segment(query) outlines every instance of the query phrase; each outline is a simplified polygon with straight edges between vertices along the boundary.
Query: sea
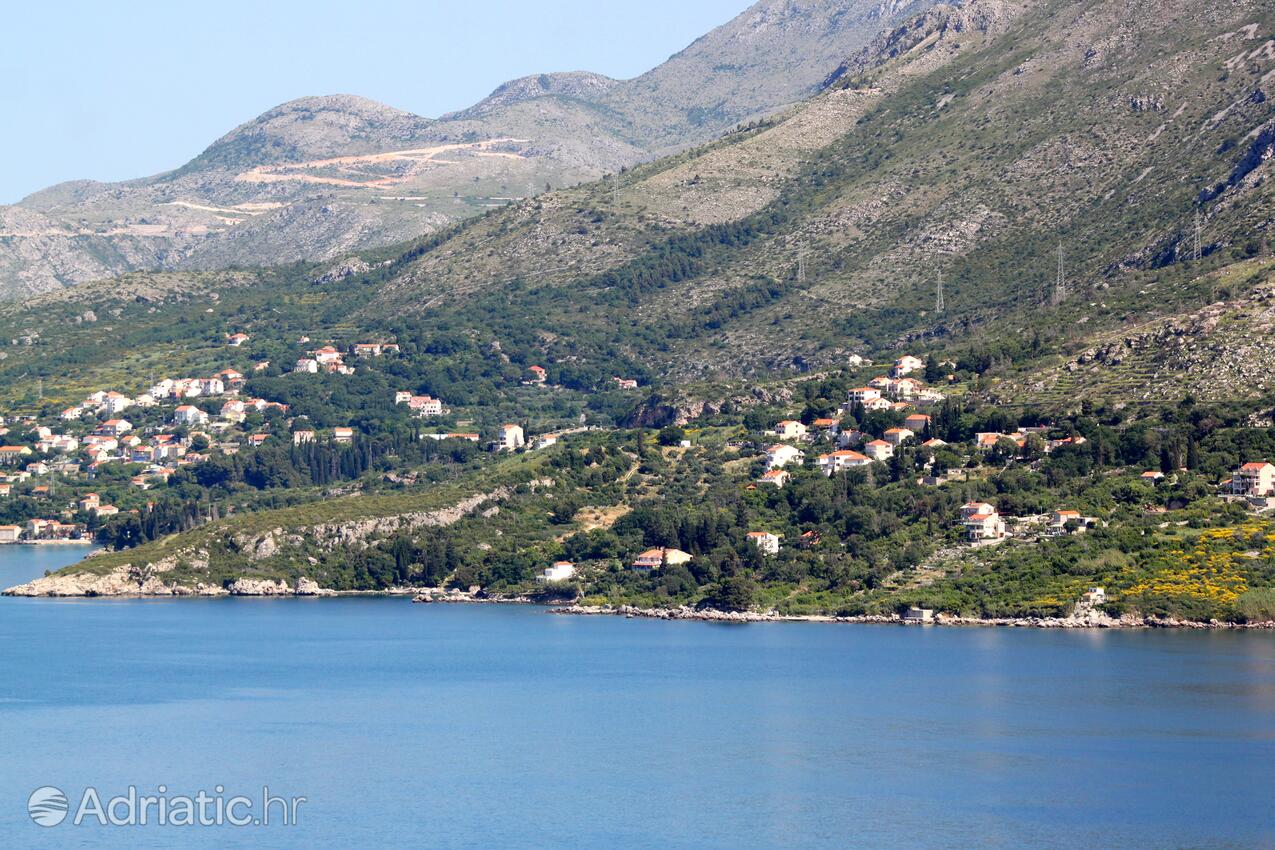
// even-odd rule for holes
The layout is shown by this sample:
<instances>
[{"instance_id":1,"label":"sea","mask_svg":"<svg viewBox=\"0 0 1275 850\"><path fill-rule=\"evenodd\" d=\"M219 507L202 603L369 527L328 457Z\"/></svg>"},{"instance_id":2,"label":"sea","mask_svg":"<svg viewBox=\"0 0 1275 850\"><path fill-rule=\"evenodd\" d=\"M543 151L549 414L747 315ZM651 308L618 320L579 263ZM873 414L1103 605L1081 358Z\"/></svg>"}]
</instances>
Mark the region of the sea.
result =
<instances>
[{"instance_id":1,"label":"sea","mask_svg":"<svg viewBox=\"0 0 1275 850\"><path fill-rule=\"evenodd\" d=\"M1240 848L1275 847L1275 634L1178 631L1081 631L806 624L723 624L554 615L533 606L412 604L404 598L134 600L57 600L0 598L0 847L525 848ZM10 546L0 549L0 584L11 586L82 557L83 548Z\"/></svg>"}]
</instances>

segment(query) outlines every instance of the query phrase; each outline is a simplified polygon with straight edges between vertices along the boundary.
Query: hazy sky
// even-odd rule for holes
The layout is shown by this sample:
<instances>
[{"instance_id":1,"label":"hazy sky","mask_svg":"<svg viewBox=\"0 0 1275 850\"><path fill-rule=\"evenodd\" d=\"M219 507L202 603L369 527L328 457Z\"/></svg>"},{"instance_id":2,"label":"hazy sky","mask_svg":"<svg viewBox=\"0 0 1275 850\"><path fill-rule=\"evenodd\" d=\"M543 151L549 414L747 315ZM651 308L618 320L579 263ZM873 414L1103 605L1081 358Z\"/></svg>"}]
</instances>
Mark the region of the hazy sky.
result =
<instances>
[{"instance_id":1,"label":"hazy sky","mask_svg":"<svg viewBox=\"0 0 1275 850\"><path fill-rule=\"evenodd\" d=\"M640 74L751 5L752 0L480 0L476 2L392 0L335 1L297 0L132 1L21 0L0 12L0 107L5 120L0 136L0 203L11 203L39 188L74 178L116 180L146 176L179 166L235 126L280 103L303 95L355 93L428 117L468 106L508 79L548 71L591 70L622 79Z\"/></svg>"}]
</instances>

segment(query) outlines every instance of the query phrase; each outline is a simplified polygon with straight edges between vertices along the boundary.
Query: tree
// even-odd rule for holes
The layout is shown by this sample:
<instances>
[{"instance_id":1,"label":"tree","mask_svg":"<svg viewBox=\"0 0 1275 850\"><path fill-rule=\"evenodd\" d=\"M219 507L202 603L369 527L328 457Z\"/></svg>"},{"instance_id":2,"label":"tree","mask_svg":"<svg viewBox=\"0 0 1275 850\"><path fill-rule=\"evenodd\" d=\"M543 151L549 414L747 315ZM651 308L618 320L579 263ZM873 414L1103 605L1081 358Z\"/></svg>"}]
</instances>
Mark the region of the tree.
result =
<instances>
[{"instance_id":1,"label":"tree","mask_svg":"<svg viewBox=\"0 0 1275 850\"><path fill-rule=\"evenodd\" d=\"M712 587L702 602L701 607L725 611L738 612L749 611L755 602L756 585L752 578L746 574L741 573L726 577Z\"/></svg>"}]
</instances>

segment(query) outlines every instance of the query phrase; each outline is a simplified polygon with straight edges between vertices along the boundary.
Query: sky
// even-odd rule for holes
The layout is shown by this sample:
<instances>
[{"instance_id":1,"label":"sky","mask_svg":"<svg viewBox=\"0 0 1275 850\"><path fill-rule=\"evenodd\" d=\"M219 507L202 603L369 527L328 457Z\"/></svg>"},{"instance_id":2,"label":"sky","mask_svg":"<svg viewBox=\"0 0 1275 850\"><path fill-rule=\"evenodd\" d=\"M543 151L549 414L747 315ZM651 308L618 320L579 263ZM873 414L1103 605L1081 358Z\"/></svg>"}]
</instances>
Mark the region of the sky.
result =
<instances>
[{"instance_id":1,"label":"sky","mask_svg":"<svg viewBox=\"0 0 1275 850\"><path fill-rule=\"evenodd\" d=\"M283 102L302 96L340 93L357 94L430 117L471 105L506 80L541 72L587 70L625 79L642 73L748 7L753 0L480 0L476 2L421 0L368 0L338 3L325 0L217 0L213 2L126 0L122 3L24 0L7 5L0 26L0 99L6 126L0 134L0 203L11 203L38 189L70 179L120 180L152 175L180 166L234 127Z\"/></svg>"}]
</instances>

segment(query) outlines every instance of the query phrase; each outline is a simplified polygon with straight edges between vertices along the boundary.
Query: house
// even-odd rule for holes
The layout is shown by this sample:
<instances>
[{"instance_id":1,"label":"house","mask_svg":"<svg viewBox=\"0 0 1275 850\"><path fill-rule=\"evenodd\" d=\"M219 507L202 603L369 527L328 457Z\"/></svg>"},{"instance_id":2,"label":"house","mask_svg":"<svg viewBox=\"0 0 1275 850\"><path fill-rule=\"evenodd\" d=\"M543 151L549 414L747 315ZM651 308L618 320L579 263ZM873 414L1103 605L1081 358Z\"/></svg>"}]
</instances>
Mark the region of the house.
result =
<instances>
[{"instance_id":1,"label":"house","mask_svg":"<svg viewBox=\"0 0 1275 850\"><path fill-rule=\"evenodd\" d=\"M826 476L830 476L845 469L869 466L873 461L868 457L861 453L849 450L840 450L827 454L821 455L818 459L818 464L821 470Z\"/></svg>"},{"instance_id":2,"label":"house","mask_svg":"<svg viewBox=\"0 0 1275 850\"><path fill-rule=\"evenodd\" d=\"M884 441L894 447L900 446L906 441L913 438L915 436L914 432L906 428L892 428L886 430L884 434Z\"/></svg>"},{"instance_id":3,"label":"house","mask_svg":"<svg viewBox=\"0 0 1275 850\"><path fill-rule=\"evenodd\" d=\"M799 439L805 437L808 432L807 427L799 421L793 420L786 420L778 422L775 428L775 434L781 439Z\"/></svg>"},{"instance_id":4,"label":"house","mask_svg":"<svg viewBox=\"0 0 1275 850\"><path fill-rule=\"evenodd\" d=\"M570 561L558 561L551 566L543 570L536 578L537 583L549 583L567 581L574 577L577 568Z\"/></svg>"},{"instance_id":5,"label":"house","mask_svg":"<svg viewBox=\"0 0 1275 850\"><path fill-rule=\"evenodd\" d=\"M249 335L242 333L234 333L227 336L227 345L234 347L240 347L250 339Z\"/></svg>"},{"instance_id":6,"label":"house","mask_svg":"<svg viewBox=\"0 0 1275 850\"><path fill-rule=\"evenodd\" d=\"M84 407L74 406L63 410L60 414L60 418L65 421L77 421L81 419L85 411Z\"/></svg>"},{"instance_id":7,"label":"house","mask_svg":"<svg viewBox=\"0 0 1275 850\"><path fill-rule=\"evenodd\" d=\"M945 441L935 438L931 438L922 443L922 447L933 449L944 447L948 445Z\"/></svg>"},{"instance_id":8,"label":"house","mask_svg":"<svg viewBox=\"0 0 1275 850\"><path fill-rule=\"evenodd\" d=\"M102 409L108 416L116 416L134 404L134 400L127 396L117 392L112 392L108 392L102 404Z\"/></svg>"},{"instance_id":9,"label":"house","mask_svg":"<svg viewBox=\"0 0 1275 850\"><path fill-rule=\"evenodd\" d=\"M1048 533L1055 536L1067 533L1074 529L1077 532L1082 533L1099 522L1095 518L1082 516L1079 511L1069 510L1056 510L1051 513L1047 528Z\"/></svg>"},{"instance_id":10,"label":"house","mask_svg":"<svg viewBox=\"0 0 1275 850\"><path fill-rule=\"evenodd\" d=\"M321 365L328 366L341 363L343 358L341 352L331 346L323 346L309 353Z\"/></svg>"},{"instance_id":11,"label":"house","mask_svg":"<svg viewBox=\"0 0 1275 850\"><path fill-rule=\"evenodd\" d=\"M409 391L397 391L395 394L395 404L406 404L412 399L414 394Z\"/></svg>"},{"instance_id":12,"label":"house","mask_svg":"<svg viewBox=\"0 0 1275 850\"><path fill-rule=\"evenodd\" d=\"M255 448L261 446L269 439L270 435L265 433L255 433L248 436L247 441L250 446Z\"/></svg>"},{"instance_id":13,"label":"house","mask_svg":"<svg viewBox=\"0 0 1275 850\"><path fill-rule=\"evenodd\" d=\"M1153 471L1148 471L1144 472L1140 475L1140 479L1145 482L1153 485L1157 485L1165 478L1165 474L1157 470Z\"/></svg>"},{"instance_id":14,"label":"house","mask_svg":"<svg viewBox=\"0 0 1275 850\"><path fill-rule=\"evenodd\" d=\"M812 427L830 435L835 435L839 426L838 420L831 418L817 418L812 423Z\"/></svg>"},{"instance_id":15,"label":"house","mask_svg":"<svg viewBox=\"0 0 1275 850\"><path fill-rule=\"evenodd\" d=\"M426 395L422 396L411 396L406 403L409 409L414 412L416 416L423 418L425 417L442 415L443 409L441 400Z\"/></svg>"},{"instance_id":16,"label":"house","mask_svg":"<svg viewBox=\"0 0 1275 850\"><path fill-rule=\"evenodd\" d=\"M767 470L779 469L793 462L800 462L803 457L803 453L794 447L786 444L775 444L768 448L766 454Z\"/></svg>"},{"instance_id":17,"label":"house","mask_svg":"<svg viewBox=\"0 0 1275 850\"><path fill-rule=\"evenodd\" d=\"M931 416L923 414L911 414L904 419L903 423L903 427L917 434L922 434L932 425L932 420Z\"/></svg>"},{"instance_id":18,"label":"house","mask_svg":"<svg viewBox=\"0 0 1275 850\"><path fill-rule=\"evenodd\" d=\"M332 435L333 441L339 444L347 444L352 442L354 435L354 429L350 427L345 427L340 426L332 428Z\"/></svg>"},{"instance_id":19,"label":"house","mask_svg":"<svg viewBox=\"0 0 1275 850\"><path fill-rule=\"evenodd\" d=\"M975 513L964 517L963 524L969 541L974 543L1002 539L1007 534L1004 520L994 511L990 513Z\"/></svg>"},{"instance_id":20,"label":"house","mask_svg":"<svg viewBox=\"0 0 1275 850\"><path fill-rule=\"evenodd\" d=\"M763 474L757 483L774 487L781 490L790 481L790 474L782 469L772 469Z\"/></svg>"},{"instance_id":21,"label":"house","mask_svg":"<svg viewBox=\"0 0 1275 850\"><path fill-rule=\"evenodd\" d=\"M91 513L98 517L114 516L118 514L119 510L116 506L107 504L100 504L90 509L90 513Z\"/></svg>"},{"instance_id":22,"label":"house","mask_svg":"<svg viewBox=\"0 0 1275 850\"><path fill-rule=\"evenodd\" d=\"M220 380L227 388L234 389L239 389L246 383L246 379L244 375L236 370L228 368L217 373L213 377Z\"/></svg>"},{"instance_id":23,"label":"house","mask_svg":"<svg viewBox=\"0 0 1275 850\"><path fill-rule=\"evenodd\" d=\"M910 374L919 370L924 369L925 365L924 361L912 355L904 355L896 360L891 370L892 376L897 378Z\"/></svg>"},{"instance_id":24,"label":"house","mask_svg":"<svg viewBox=\"0 0 1275 850\"><path fill-rule=\"evenodd\" d=\"M628 390L634 390L638 389L638 382L633 379L624 379L617 377L613 378L619 389Z\"/></svg>"},{"instance_id":25,"label":"house","mask_svg":"<svg viewBox=\"0 0 1275 850\"><path fill-rule=\"evenodd\" d=\"M556 445L559 440L559 435L555 434L543 434L538 437L536 441L536 449L545 449Z\"/></svg>"},{"instance_id":26,"label":"house","mask_svg":"<svg viewBox=\"0 0 1275 850\"><path fill-rule=\"evenodd\" d=\"M100 498L98 494L94 493L89 493L78 500L78 505L81 510L88 511L95 509L100 505Z\"/></svg>"},{"instance_id":27,"label":"house","mask_svg":"<svg viewBox=\"0 0 1275 850\"><path fill-rule=\"evenodd\" d=\"M1105 592L1105 588L1100 586L1095 586L1089 588L1081 597L1083 602L1090 606L1104 604L1107 599Z\"/></svg>"},{"instance_id":28,"label":"house","mask_svg":"<svg viewBox=\"0 0 1275 850\"><path fill-rule=\"evenodd\" d=\"M12 489L12 485L8 483L0 483L0 497L10 497Z\"/></svg>"},{"instance_id":29,"label":"house","mask_svg":"<svg viewBox=\"0 0 1275 850\"><path fill-rule=\"evenodd\" d=\"M866 444L864 448L864 453L870 458L875 461L884 461L890 459L894 453L894 446L890 443L884 440L875 440Z\"/></svg>"},{"instance_id":30,"label":"house","mask_svg":"<svg viewBox=\"0 0 1275 850\"><path fill-rule=\"evenodd\" d=\"M837 448L843 449L862 444L867 439L868 435L863 432L856 429L848 429L839 432L837 436Z\"/></svg>"},{"instance_id":31,"label":"house","mask_svg":"<svg viewBox=\"0 0 1275 850\"><path fill-rule=\"evenodd\" d=\"M29 447L12 445L0 446L0 464L13 464L19 462L23 457L31 455L32 451Z\"/></svg>"},{"instance_id":32,"label":"house","mask_svg":"<svg viewBox=\"0 0 1275 850\"><path fill-rule=\"evenodd\" d=\"M880 375L868 381L867 386L878 390L883 394L888 392L892 384L892 379L888 376L884 375Z\"/></svg>"},{"instance_id":33,"label":"house","mask_svg":"<svg viewBox=\"0 0 1275 850\"><path fill-rule=\"evenodd\" d=\"M965 504L960 510L962 518L967 518L973 515L980 514L993 514L997 513L996 507L989 503L981 502L971 502Z\"/></svg>"},{"instance_id":34,"label":"house","mask_svg":"<svg viewBox=\"0 0 1275 850\"><path fill-rule=\"evenodd\" d=\"M896 400L907 400L919 398L925 389L924 383L912 378L901 378L897 379L888 379L884 390L887 395Z\"/></svg>"},{"instance_id":35,"label":"house","mask_svg":"<svg viewBox=\"0 0 1275 850\"><path fill-rule=\"evenodd\" d=\"M895 404L884 398L870 399L862 404L867 411L879 411L896 410Z\"/></svg>"},{"instance_id":36,"label":"house","mask_svg":"<svg viewBox=\"0 0 1275 850\"><path fill-rule=\"evenodd\" d=\"M355 356L364 358L369 357L381 357L386 351L386 346L382 343L359 343L352 346L352 352ZM394 349L397 350L397 345Z\"/></svg>"},{"instance_id":37,"label":"house","mask_svg":"<svg viewBox=\"0 0 1275 850\"><path fill-rule=\"evenodd\" d=\"M910 623L932 623L934 620L934 611L931 609L926 609L913 606L902 614L902 621Z\"/></svg>"},{"instance_id":38,"label":"house","mask_svg":"<svg viewBox=\"0 0 1275 850\"><path fill-rule=\"evenodd\" d=\"M538 365L532 365L527 370L529 374L528 383L539 384L545 383L547 378L547 371L542 367Z\"/></svg>"},{"instance_id":39,"label":"house","mask_svg":"<svg viewBox=\"0 0 1275 850\"><path fill-rule=\"evenodd\" d=\"M748 532L747 536L749 541L765 554L772 555L776 555L780 550L781 537L777 535L767 532Z\"/></svg>"},{"instance_id":40,"label":"house","mask_svg":"<svg viewBox=\"0 0 1275 850\"><path fill-rule=\"evenodd\" d=\"M193 405L182 405L177 407L174 413L174 421L181 424L192 425L206 424L209 420L208 414Z\"/></svg>"},{"instance_id":41,"label":"house","mask_svg":"<svg viewBox=\"0 0 1275 850\"><path fill-rule=\"evenodd\" d=\"M22 532L21 526L13 525L0 525L0 543L15 543L20 540Z\"/></svg>"},{"instance_id":42,"label":"house","mask_svg":"<svg viewBox=\"0 0 1275 850\"><path fill-rule=\"evenodd\" d=\"M302 445L314 442L316 435L315 430L300 430L293 432L293 445Z\"/></svg>"},{"instance_id":43,"label":"house","mask_svg":"<svg viewBox=\"0 0 1275 850\"><path fill-rule=\"evenodd\" d=\"M99 428L97 432L117 437L121 436L131 430L133 426L129 421L122 419L112 419L105 421Z\"/></svg>"},{"instance_id":44,"label":"house","mask_svg":"<svg viewBox=\"0 0 1275 850\"><path fill-rule=\"evenodd\" d=\"M862 404L866 406L869 402L882 400L882 391L879 389L865 386L849 390L848 400L851 405L858 404Z\"/></svg>"},{"instance_id":45,"label":"house","mask_svg":"<svg viewBox=\"0 0 1275 850\"><path fill-rule=\"evenodd\" d=\"M645 551L634 560L631 566L635 571L648 573L660 569L666 563L671 566L684 564L693 560L693 556L683 551L672 548L661 547Z\"/></svg>"},{"instance_id":46,"label":"house","mask_svg":"<svg viewBox=\"0 0 1275 850\"><path fill-rule=\"evenodd\" d=\"M1275 495L1275 465L1265 462L1252 462L1242 465L1233 478L1237 492L1243 495L1255 497L1265 497Z\"/></svg>"},{"instance_id":47,"label":"house","mask_svg":"<svg viewBox=\"0 0 1275 850\"><path fill-rule=\"evenodd\" d=\"M815 530L808 530L801 535L799 539L799 545L803 548L811 548L818 545L821 541L821 535L819 531Z\"/></svg>"},{"instance_id":48,"label":"house","mask_svg":"<svg viewBox=\"0 0 1275 850\"><path fill-rule=\"evenodd\" d=\"M294 373L307 373L311 374L319 372L319 362L312 358L301 358L296 361L293 370Z\"/></svg>"},{"instance_id":49,"label":"house","mask_svg":"<svg viewBox=\"0 0 1275 850\"><path fill-rule=\"evenodd\" d=\"M224 403L220 410L220 417L228 421L235 422L242 422L246 417L246 404L242 401L233 399Z\"/></svg>"},{"instance_id":50,"label":"house","mask_svg":"<svg viewBox=\"0 0 1275 850\"><path fill-rule=\"evenodd\" d=\"M525 437L524 432L521 426L514 424L506 424L501 427L497 444L499 450L509 451L513 451L525 445Z\"/></svg>"}]
</instances>

